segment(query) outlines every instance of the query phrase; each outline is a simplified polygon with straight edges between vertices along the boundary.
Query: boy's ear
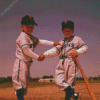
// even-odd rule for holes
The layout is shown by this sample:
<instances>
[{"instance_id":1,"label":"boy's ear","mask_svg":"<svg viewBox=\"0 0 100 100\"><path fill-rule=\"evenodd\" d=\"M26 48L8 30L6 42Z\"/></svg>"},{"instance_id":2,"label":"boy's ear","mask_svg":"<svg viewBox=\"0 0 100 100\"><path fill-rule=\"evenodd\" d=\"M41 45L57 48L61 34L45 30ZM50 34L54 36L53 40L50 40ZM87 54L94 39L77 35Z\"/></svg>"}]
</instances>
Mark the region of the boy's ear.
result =
<instances>
[{"instance_id":1,"label":"boy's ear","mask_svg":"<svg viewBox=\"0 0 100 100\"><path fill-rule=\"evenodd\" d=\"M23 25L21 25L21 29L23 30Z\"/></svg>"}]
</instances>

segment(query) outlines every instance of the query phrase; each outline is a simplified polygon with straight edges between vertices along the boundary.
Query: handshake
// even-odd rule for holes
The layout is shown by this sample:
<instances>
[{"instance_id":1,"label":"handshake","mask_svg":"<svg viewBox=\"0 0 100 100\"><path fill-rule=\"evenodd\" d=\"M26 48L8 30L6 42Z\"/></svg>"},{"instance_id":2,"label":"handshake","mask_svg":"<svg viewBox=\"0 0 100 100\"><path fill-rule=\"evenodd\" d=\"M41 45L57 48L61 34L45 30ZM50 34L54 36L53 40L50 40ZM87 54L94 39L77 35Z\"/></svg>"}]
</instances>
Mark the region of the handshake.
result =
<instances>
[{"instance_id":1,"label":"handshake","mask_svg":"<svg viewBox=\"0 0 100 100\"><path fill-rule=\"evenodd\" d=\"M39 61L43 61L45 58L46 57L42 54L40 54L37 60Z\"/></svg>"}]
</instances>

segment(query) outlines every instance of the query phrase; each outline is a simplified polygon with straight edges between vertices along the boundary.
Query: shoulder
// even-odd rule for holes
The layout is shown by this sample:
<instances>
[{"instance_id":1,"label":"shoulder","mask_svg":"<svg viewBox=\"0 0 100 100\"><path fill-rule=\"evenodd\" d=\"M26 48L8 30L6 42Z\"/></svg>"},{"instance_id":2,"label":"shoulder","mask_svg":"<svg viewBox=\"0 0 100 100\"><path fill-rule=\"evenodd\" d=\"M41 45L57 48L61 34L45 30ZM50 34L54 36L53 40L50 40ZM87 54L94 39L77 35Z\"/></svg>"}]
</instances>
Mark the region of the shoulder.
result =
<instances>
[{"instance_id":1,"label":"shoulder","mask_svg":"<svg viewBox=\"0 0 100 100\"><path fill-rule=\"evenodd\" d=\"M23 32L21 32L20 37L21 38L25 38L26 39L30 38L30 36Z\"/></svg>"},{"instance_id":2,"label":"shoulder","mask_svg":"<svg viewBox=\"0 0 100 100\"><path fill-rule=\"evenodd\" d=\"M74 39L77 40L82 40L82 38L78 36L74 36Z\"/></svg>"},{"instance_id":3,"label":"shoulder","mask_svg":"<svg viewBox=\"0 0 100 100\"><path fill-rule=\"evenodd\" d=\"M74 36L74 38L78 38L77 39L82 37L77 36Z\"/></svg>"},{"instance_id":4,"label":"shoulder","mask_svg":"<svg viewBox=\"0 0 100 100\"><path fill-rule=\"evenodd\" d=\"M64 39L59 41L60 43L60 44L64 45L64 41L66 41Z\"/></svg>"},{"instance_id":5,"label":"shoulder","mask_svg":"<svg viewBox=\"0 0 100 100\"><path fill-rule=\"evenodd\" d=\"M28 40L29 38L29 36L23 32L21 32L16 41L16 42Z\"/></svg>"}]
</instances>

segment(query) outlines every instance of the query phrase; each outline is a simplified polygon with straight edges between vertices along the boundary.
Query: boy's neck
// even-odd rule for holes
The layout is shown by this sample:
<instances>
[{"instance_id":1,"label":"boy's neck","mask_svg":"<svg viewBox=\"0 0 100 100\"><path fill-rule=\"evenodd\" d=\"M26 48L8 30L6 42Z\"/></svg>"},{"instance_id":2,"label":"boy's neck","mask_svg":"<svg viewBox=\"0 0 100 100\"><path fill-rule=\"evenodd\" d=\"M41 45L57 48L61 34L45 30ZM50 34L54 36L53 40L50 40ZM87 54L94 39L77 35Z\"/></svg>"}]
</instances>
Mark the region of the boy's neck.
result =
<instances>
[{"instance_id":1,"label":"boy's neck","mask_svg":"<svg viewBox=\"0 0 100 100\"><path fill-rule=\"evenodd\" d=\"M66 40L71 38L74 37L73 34L72 36L68 38L67 37L63 38L66 39Z\"/></svg>"}]
</instances>

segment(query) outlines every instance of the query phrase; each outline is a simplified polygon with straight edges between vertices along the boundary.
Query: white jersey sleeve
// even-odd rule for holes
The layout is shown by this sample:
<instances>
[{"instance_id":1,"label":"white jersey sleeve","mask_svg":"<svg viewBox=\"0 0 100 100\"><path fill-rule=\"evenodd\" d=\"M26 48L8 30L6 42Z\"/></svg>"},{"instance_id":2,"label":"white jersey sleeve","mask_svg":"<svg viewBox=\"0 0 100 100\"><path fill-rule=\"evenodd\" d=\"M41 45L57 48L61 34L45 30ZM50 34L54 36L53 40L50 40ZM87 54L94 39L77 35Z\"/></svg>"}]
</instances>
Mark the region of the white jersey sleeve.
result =
<instances>
[{"instance_id":1,"label":"white jersey sleeve","mask_svg":"<svg viewBox=\"0 0 100 100\"><path fill-rule=\"evenodd\" d=\"M61 46L60 45L56 45L58 46L51 48L51 49L46 51L46 52L43 53L45 57L54 57L58 55L59 55L61 50L60 51Z\"/></svg>"},{"instance_id":2,"label":"white jersey sleeve","mask_svg":"<svg viewBox=\"0 0 100 100\"><path fill-rule=\"evenodd\" d=\"M75 51L79 52L78 53L78 54L82 54L86 53L88 49L87 45L85 45Z\"/></svg>"},{"instance_id":3,"label":"white jersey sleeve","mask_svg":"<svg viewBox=\"0 0 100 100\"><path fill-rule=\"evenodd\" d=\"M25 54L33 59L36 59L37 60L39 56L27 47L25 47L24 46L23 51Z\"/></svg>"},{"instance_id":4,"label":"white jersey sleeve","mask_svg":"<svg viewBox=\"0 0 100 100\"><path fill-rule=\"evenodd\" d=\"M46 40L39 39L38 44L38 45L49 46L53 46L54 44L54 42Z\"/></svg>"},{"instance_id":5,"label":"white jersey sleeve","mask_svg":"<svg viewBox=\"0 0 100 100\"><path fill-rule=\"evenodd\" d=\"M76 50L78 53L79 54L83 54L87 52L88 48L86 44L82 39L82 38L79 37L78 42L78 49Z\"/></svg>"}]
</instances>

